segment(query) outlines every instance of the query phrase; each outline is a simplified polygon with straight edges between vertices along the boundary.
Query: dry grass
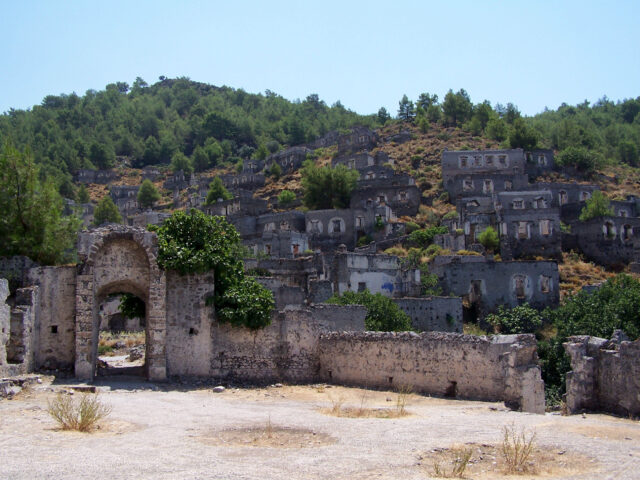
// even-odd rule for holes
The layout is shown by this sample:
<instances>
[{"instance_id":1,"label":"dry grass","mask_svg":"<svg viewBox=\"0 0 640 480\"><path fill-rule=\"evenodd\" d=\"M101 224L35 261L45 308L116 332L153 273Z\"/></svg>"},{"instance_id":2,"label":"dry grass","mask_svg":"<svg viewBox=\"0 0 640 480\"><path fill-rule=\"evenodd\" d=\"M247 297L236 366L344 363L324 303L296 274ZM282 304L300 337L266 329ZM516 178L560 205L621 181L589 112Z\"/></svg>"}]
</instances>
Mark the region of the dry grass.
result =
<instances>
[{"instance_id":1,"label":"dry grass","mask_svg":"<svg viewBox=\"0 0 640 480\"><path fill-rule=\"evenodd\" d=\"M561 299L573 293L577 293L583 286L603 282L616 275L614 273L606 271L605 268L586 261L582 256L574 252L565 253L562 256L563 261L558 265L560 277L560 291Z\"/></svg>"},{"instance_id":2,"label":"dry grass","mask_svg":"<svg viewBox=\"0 0 640 480\"><path fill-rule=\"evenodd\" d=\"M501 446L501 451L503 458L506 472L510 474L521 474L535 471L536 466L532 456L535 449L535 440L536 436L535 432L528 433L524 428L518 429L514 424L503 426L503 438Z\"/></svg>"},{"instance_id":3,"label":"dry grass","mask_svg":"<svg viewBox=\"0 0 640 480\"><path fill-rule=\"evenodd\" d=\"M146 336L145 331L135 332L116 332L102 331L99 335L99 340L98 349L100 354L109 356L123 354L129 349L136 346L145 346Z\"/></svg>"},{"instance_id":4,"label":"dry grass","mask_svg":"<svg viewBox=\"0 0 640 480\"><path fill-rule=\"evenodd\" d=\"M368 407L369 390L363 389L360 393L357 406L344 406L345 400L343 395L334 396L329 393L327 395L331 403L331 408L321 409L321 412L330 415L343 418L387 418L385 419L399 418L411 415L406 409L409 397L412 392L412 387L408 386L403 386L398 389L396 396L395 408Z\"/></svg>"},{"instance_id":5,"label":"dry grass","mask_svg":"<svg viewBox=\"0 0 640 480\"><path fill-rule=\"evenodd\" d=\"M464 474L470 462L473 452L472 448L456 447L448 450L446 459L436 459L433 464L434 476L441 478L464 478ZM450 469L447 469L447 465L449 465Z\"/></svg>"},{"instance_id":6,"label":"dry grass","mask_svg":"<svg viewBox=\"0 0 640 480\"><path fill-rule=\"evenodd\" d=\"M335 443L336 439L326 434L307 429L282 427L273 425L269 418L264 426L228 429L215 432L210 432L200 436L200 440L204 443L218 446L235 447L295 448L314 448Z\"/></svg>"},{"instance_id":7,"label":"dry grass","mask_svg":"<svg viewBox=\"0 0 640 480\"><path fill-rule=\"evenodd\" d=\"M82 432L89 432L97 428L99 422L111 413L111 407L103 403L100 399L97 394L81 394L79 401L67 394L59 393L54 399L49 401L47 410L50 416L60 425L63 430L74 430Z\"/></svg>"}]
</instances>

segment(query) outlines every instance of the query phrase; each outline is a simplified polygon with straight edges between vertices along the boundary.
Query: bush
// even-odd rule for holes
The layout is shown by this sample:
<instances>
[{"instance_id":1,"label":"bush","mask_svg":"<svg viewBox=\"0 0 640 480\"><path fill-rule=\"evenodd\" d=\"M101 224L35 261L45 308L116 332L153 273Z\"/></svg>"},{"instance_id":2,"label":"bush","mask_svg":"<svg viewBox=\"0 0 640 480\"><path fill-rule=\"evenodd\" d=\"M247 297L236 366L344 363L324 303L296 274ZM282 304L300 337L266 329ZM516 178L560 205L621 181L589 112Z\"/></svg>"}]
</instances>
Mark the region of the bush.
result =
<instances>
[{"instance_id":1,"label":"bush","mask_svg":"<svg viewBox=\"0 0 640 480\"><path fill-rule=\"evenodd\" d=\"M478 239L479 243L483 245L487 251L494 252L499 248L500 241L497 232L489 225L483 232L478 235Z\"/></svg>"},{"instance_id":2,"label":"bush","mask_svg":"<svg viewBox=\"0 0 640 480\"><path fill-rule=\"evenodd\" d=\"M346 292L341 296L334 295L326 302L331 304L346 305L364 305L367 309L367 315L365 319L365 326L367 330L374 331L407 331L411 329L411 322L410 317L401 310L390 298L386 297L379 293L372 294L367 290L360 292Z\"/></svg>"},{"instance_id":3,"label":"bush","mask_svg":"<svg viewBox=\"0 0 640 480\"><path fill-rule=\"evenodd\" d=\"M295 193L289 190L283 190L278 196L278 204L282 206L286 206L291 204L296 198L296 197Z\"/></svg>"},{"instance_id":4,"label":"bush","mask_svg":"<svg viewBox=\"0 0 640 480\"><path fill-rule=\"evenodd\" d=\"M225 200L229 200L233 198L233 195L227 190L222 181L220 177L215 177L209 185L209 190L206 198L205 205L210 205L216 203L220 199Z\"/></svg>"},{"instance_id":5,"label":"bush","mask_svg":"<svg viewBox=\"0 0 640 480\"><path fill-rule=\"evenodd\" d=\"M591 173L596 169L599 159L596 154L584 147L570 146L561 151L556 158L556 163L561 166L570 167L574 168L579 171L585 173Z\"/></svg>"},{"instance_id":6,"label":"bush","mask_svg":"<svg viewBox=\"0 0 640 480\"><path fill-rule=\"evenodd\" d=\"M102 403L97 394L83 394L79 401L75 401L73 397L65 394L59 393L54 400L48 402L48 414L61 426L63 430L75 430L83 432L88 432L92 430L96 427L98 422L107 416L111 413L111 407Z\"/></svg>"},{"instance_id":7,"label":"bush","mask_svg":"<svg viewBox=\"0 0 640 480\"><path fill-rule=\"evenodd\" d=\"M336 168L327 167L318 167L312 162L307 160L301 170L302 176L302 185L304 189L303 202L308 208L316 210L321 209L336 209L345 208L349 205L352 191L355 189L359 173L355 170L351 170L340 164Z\"/></svg>"},{"instance_id":8,"label":"bush","mask_svg":"<svg viewBox=\"0 0 640 480\"><path fill-rule=\"evenodd\" d=\"M532 308L529 304L525 304L517 306L511 309L506 309L502 304L498 309L497 313L490 314L486 317L486 321L492 325L497 333L510 334L533 333L542 326L542 316L536 309Z\"/></svg>"},{"instance_id":9,"label":"bush","mask_svg":"<svg viewBox=\"0 0 640 480\"><path fill-rule=\"evenodd\" d=\"M410 221L409 221L405 223L405 233L409 234L412 232L420 229L420 227L417 223Z\"/></svg>"},{"instance_id":10,"label":"bush","mask_svg":"<svg viewBox=\"0 0 640 480\"><path fill-rule=\"evenodd\" d=\"M595 190L591 198L587 200L585 205L581 211L579 218L580 221L587 221L591 219L606 216L614 216L614 212L610 204L610 202L600 190Z\"/></svg>"},{"instance_id":11,"label":"bush","mask_svg":"<svg viewBox=\"0 0 640 480\"><path fill-rule=\"evenodd\" d=\"M274 305L272 293L250 278L246 278L242 261L242 247L239 235L234 226L223 217L207 215L197 210L192 210L188 213L177 211L159 227L154 228L158 235L158 263L162 268L175 270L182 274L214 272L214 295L213 300L219 320L256 329L270 324L270 315Z\"/></svg>"},{"instance_id":12,"label":"bush","mask_svg":"<svg viewBox=\"0 0 640 480\"><path fill-rule=\"evenodd\" d=\"M421 248L425 248L430 245L433 241L434 236L438 234L445 234L449 231L446 226L434 226L426 229L418 230L412 232L409 236L409 240L413 243Z\"/></svg>"}]
</instances>

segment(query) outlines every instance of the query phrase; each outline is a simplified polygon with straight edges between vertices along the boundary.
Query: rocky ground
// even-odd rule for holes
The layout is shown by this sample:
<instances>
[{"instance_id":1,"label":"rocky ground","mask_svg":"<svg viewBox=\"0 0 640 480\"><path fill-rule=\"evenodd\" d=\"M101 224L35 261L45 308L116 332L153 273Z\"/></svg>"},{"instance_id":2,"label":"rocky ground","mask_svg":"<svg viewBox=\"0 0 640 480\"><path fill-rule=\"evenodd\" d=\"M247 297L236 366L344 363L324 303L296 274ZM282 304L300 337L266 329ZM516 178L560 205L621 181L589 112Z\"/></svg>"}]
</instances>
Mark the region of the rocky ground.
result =
<instances>
[{"instance_id":1,"label":"rocky ground","mask_svg":"<svg viewBox=\"0 0 640 480\"><path fill-rule=\"evenodd\" d=\"M534 434L535 451L526 464L530 472L513 478L640 479L640 423L636 420L597 414L566 416L556 414L536 415L509 411L502 404L433 398L408 393L384 392L322 385L306 386L273 386L266 388L236 388L214 389L208 384L154 384L130 378L103 378L96 384L101 400L112 407L112 412L91 434L61 430L47 412L47 404L60 392L78 398L86 387L44 376L9 399L0 399L0 478L15 479L59 478L160 479L189 478L262 479L276 478L301 479L418 479L433 478L436 468L449 474L455 460L466 449L471 455L463 477L478 479L508 478L501 452L504 426L526 434L527 438Z\"/></svg>"}]
</instances>

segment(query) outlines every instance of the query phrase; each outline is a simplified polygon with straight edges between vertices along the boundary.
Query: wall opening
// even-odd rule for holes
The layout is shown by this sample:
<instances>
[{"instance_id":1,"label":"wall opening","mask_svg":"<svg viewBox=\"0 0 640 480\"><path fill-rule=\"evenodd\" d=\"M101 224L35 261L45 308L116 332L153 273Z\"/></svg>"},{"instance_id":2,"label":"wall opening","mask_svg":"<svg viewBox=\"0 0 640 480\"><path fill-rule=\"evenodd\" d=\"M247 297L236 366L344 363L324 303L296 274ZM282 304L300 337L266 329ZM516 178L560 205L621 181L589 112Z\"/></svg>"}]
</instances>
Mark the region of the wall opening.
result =
<instances>
[{"instance_id":1,"label":"wall opening","mask_svg":"<svg viewBox=\"0 0 640 480\"><path fill-rule=\"evenodd\" d=\"M113 293L102 297L98 307L98 315L99 327L96 372L97 376L126 375L145 375L146 369L146 353L147 341L146 328L147 324L146 315L147 310L145 301L137 295L125 291Z\"/></svg>"}]
</instances>

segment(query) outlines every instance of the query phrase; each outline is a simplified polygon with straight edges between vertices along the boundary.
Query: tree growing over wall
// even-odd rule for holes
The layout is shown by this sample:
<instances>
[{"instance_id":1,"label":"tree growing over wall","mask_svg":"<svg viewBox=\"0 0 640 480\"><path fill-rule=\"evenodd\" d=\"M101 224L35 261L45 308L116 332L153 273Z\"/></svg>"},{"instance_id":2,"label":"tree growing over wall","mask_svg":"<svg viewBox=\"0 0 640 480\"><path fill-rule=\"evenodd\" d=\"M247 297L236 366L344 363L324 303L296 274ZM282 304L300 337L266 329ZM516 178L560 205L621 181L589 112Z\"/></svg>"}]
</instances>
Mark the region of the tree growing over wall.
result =
<instances>
[{"instance_id":1,"label":"tree growing over wall","mask_svg":"<svg viewBox=\"0 0 640 480\"><path fill-rule=\"evenodd\" d=\"M296 197L295 193L289 190L283 190L278 196L278 203L279 205L284 207L290 205L296 198Z\"/></svg>"},{"instance_id":2,"label":"tree growing over wall","mask_svg":"<svg viewBox=\"0 0 640 480\"><path fill-rule=\"evenodd\" d=\"M587 200L585 205L581 211L579 218L580 221L587 221L596 218L606 216L614 216L614 212L607 197L606 198L600 190L595 190L591 198Z\"/></svg>"},{"instance_id":3,"label":"tree growing over wall","mask_svg":"<svg viewBox=\"0 0 640 480\"><path fill-rule=\"evenodd\" d=\"M246 277L241 257L242 247L239 235L234 226L223 217L207 215L197 210L192 210L188 213L180 211L176 212L159 227L154 228L158 236L158 263L162 268L178 271L181 275L213 271L215 292L212 298L219 321L255 329L262 328L270 323L270 316L274 306L273 294L263 287L252 277Z\"/></svg>"},{"instance_id":4,"label":"tree growing over wall","mask_svg":"<svg viewBox=\"0 0 640 480\"><path fill-rule=\"evenodd\" d=\"M399 308L390 298L386 297L379 293L373 294L366 290L362 292L345 292L342 296L336 295L332 296L326 303L341 305L364 305L367 309L367 315L365 319L365 329L372 331L407 331L411 329L411 318Z\"/></svg>"},{"instance_id":5,"label":"tree growing over wall","mask_svg":"<svg viewBox=\"0 0 640 480\"><path fill-rule=\"evenodd\" d=\"M65 262L70 260L70 254L80 222L76 216L62 216L63 202L52 181L40 181L39 171L30 152L26 150L22 152L13 147L12 143L6 142L0 152L0 227L0 256L24 255L39 263L50 264Z\"/></svg>"},{"instance_id":6,"label":"tree growing over wall","mask_svg":"<svg viewBox=\"0 0 640 480\"><path fill-rule=\"evenodd\" d=\"M489 225L483 232L478 235L478 240L480 244L484 246L487 251L494 252L498 249L500 244L499 237L496 231Z\"/></svg>"}]
</instances>

